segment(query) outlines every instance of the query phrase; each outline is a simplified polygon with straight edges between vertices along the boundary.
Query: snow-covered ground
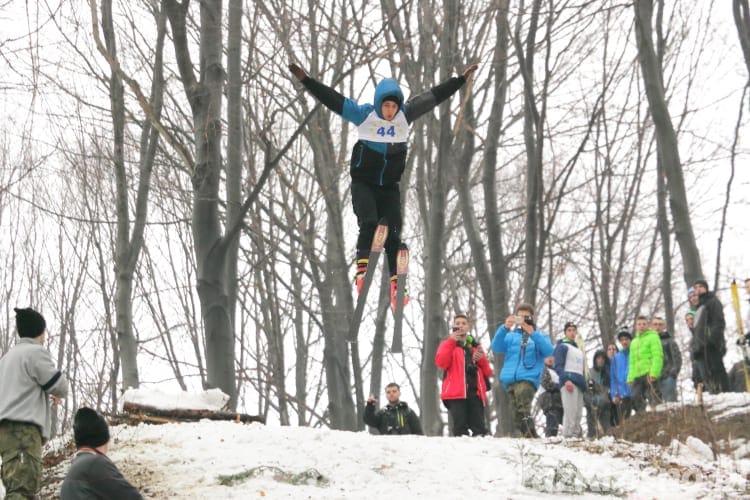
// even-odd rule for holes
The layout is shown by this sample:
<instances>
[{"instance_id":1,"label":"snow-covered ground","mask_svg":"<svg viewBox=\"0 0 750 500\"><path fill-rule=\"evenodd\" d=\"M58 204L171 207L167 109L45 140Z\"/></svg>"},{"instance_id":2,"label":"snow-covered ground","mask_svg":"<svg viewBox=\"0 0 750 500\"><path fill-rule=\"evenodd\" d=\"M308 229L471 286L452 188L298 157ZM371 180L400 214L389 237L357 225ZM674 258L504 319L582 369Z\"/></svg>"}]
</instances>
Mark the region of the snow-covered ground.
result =
<instances>
[{"instance_id":1,"label":"snow-covered ground","mask_svg":"<svg viewBox=\"0 0 750 500\"><path fill-rule=\"evenodd\" d=\"M743 457L750 443L736 443L740 456L721 456L714 462L709 445L689 436L684 444L675 441L668 447L630 443L609 437L597 441L550 439L465 438L406 436L374 436L368 433L255 424L245 425L232 422L203 421L192 423L158 425L112 426L110 457L148 499L211 499L288 498L337 499L370 498L384 495L395 498L457 499L465 496L474 499L588 498L621 496L635 499L750 498L750 459ZM220 409L225 399L216 390L200 394L166 394L153 389L126 393L127 401L164 408ZM750 394L727 394L706 397L706 405L719 414L750 413ZM47 473L61 481L68 467L71 457ZM72 438L69 433L49 443L47 449L59 447ZM222 476L243 475L227 485L222 483ZM42 498L55 497L48 492Z\"/></svg>"},{"instance_id":2,"label":"snow-covered ground","mask_svg":"<svg viewBox=\"0 0 750 500\"><path fill-rule=\"evenodd\" d=\"M617 495L635 499L750 498L750 460L724 456L713 462L709 447L695 438L665 448L616 440L610 437L596 441L551 439L465 438L406 436L375 436L368 433L228 422L203 421L195 423L111 427L112 442L109 456L147 498L172 499L232 499L269 498L355 499L385 496L392 498L471 499L592 498ZM716 397L706 396L706 404L736 413L741 408L750 411L750 394L727 394ZM163 394L138 394L140 404L171 407L179 406ZM201 407L211 407L217 403L215 394L191 398ZM228 486L220 484L220 476L247 473L248 477ZM70 460L59 465L53 473L62 478Z\"/></svg>"}]
</instances>

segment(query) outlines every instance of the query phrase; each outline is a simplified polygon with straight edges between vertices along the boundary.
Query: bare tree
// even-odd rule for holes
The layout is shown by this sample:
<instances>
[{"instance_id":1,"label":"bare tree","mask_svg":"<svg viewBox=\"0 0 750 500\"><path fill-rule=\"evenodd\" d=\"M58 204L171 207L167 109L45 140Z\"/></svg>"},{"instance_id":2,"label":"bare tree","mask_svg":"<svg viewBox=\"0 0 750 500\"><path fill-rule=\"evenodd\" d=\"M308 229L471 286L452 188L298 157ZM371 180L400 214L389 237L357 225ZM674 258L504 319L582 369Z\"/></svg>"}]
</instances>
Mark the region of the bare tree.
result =
<instances>
[{"instance_id":1,"label":"bare tree","mask_svg":"<svg viewBox=\"0 0 750 500\"><path fill-rule=\"evenodd\" d=\"M640 65L651 116L654 123L659 161L663 166L669 195L669 199L674 225L675 237L681 250L684 272L684 280L688 285L703 277L702 265L693 230L688 207L685 185L676 134L666 101L663 79L652 34L653 11L654 5L653 0L636 0L634 4L635 14L635 33ZM663 0L657 0L658 12L663 11ZM657 24L662 20L660 14L657 18Z\"/></svg>"},{"instance_id":2,"label":"bare tree","mask_svg":"<svg viewBox=\"0 0 750 500\"><path fill-rule=\"evenodd\" d=\"M116 179L116 204L117 222L115 260L115 273L117 277L117 288L115 300L116 326L122 370L123 389L139 386L137 356L137 341L134 334L132 308L134 272L143 244L143 236L147 218L149 192L151 188L151 177L159 139L159 131L151 125L151 120L158 122L161 116L164 81L162 66L164 41L166 30L166 16L160 11L153 12L157 27L152 79L151 96L147 105L152 119L144 120L141 131L138 185L131 233L130 197L125 152L126 113L122 72L119 60L113 10L111 0L101 0L101 28L106 47L100 43L96 0L90 0L94 34L99 50L105 55L110 67L109 90L113 131L113 145L111 157Z\"/></svg>"},{"instance_id":3,"label":"bare tree","mask_svg":"<svg viewBox=\"0 0 750 500\"><path fill-rule=\"evenodd\" d=\"M750 81L750 5L747 0L733 0L733 14L740 44L748 72L748 81Z\"/></svg>"}]
</instances>

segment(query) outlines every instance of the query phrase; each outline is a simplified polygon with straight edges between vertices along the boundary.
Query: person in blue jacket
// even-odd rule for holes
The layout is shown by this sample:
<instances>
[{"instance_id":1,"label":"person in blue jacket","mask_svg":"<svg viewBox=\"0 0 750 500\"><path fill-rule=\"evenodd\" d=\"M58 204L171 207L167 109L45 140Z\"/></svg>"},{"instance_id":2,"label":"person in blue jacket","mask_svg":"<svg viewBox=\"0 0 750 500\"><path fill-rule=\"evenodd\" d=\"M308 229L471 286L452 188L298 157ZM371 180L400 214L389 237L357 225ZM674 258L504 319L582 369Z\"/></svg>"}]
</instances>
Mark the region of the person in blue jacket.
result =
<instances>
[{"instance_id":1,"label":"person in blue jacket","mask_svg":"<svg viewBox=\"0 0 750 500\"><path fill-rule=\"evenodd\" d=\"M544 359L552 355L553 347L547 334L541 332L535 325L534 310L532 304L522 303L517 306L515 315L509 315L496 332L492 341L492 351L505 355L503 366L499 378L509 396L514 420L514 432L517 436L530 437L538 437L531 414L531 403L540 383L544 365Z\"/></svg>"},{"instance_id":2,"label":"person in blue jacket","mask_svg":"<svg viewBox=\"0 0 750 500\"><path fill-rule=\"evenodd\" d=\"M372 240L377 223L382 217L388 221L388 234L385 246L391 277L391 303L395 309L397 284L396 267L397 252L401 244L400 233L402 222L399 182L406 165L408 135L410 124L458 91L478 68L476 64L470 65L460 76L451 78L428 91L418 95L405 102L403 93L397 81L389 78L384 79L377 84L373 104L359 104L352 99L345 97L332 88L312 78L298 64L290 64L289 69L311 94L332 111L358 127L358 140L352 149L350 167L352 201L359 228L359 234L356 245L355 278L357 292L361 293L364 275L367 268ZM408 297L404 297L404 303L408 302Z\"/></svg>"},{"instance_id":3,"label":"person in blue jacket","mask_svg":"<svg viewBox=\"0 0 750 500\"><path fill-rule=\"evenodd\" d=\"M629 366L629 350L632 337L631 333L626 329L622 329L618 334L618 340L623 348L610 360L610 397L617 410L617 417L616 421L619 423L630 416L633 408L632 401L632 394L631 389L627 382Z\"/></svg>"}]
</instances>

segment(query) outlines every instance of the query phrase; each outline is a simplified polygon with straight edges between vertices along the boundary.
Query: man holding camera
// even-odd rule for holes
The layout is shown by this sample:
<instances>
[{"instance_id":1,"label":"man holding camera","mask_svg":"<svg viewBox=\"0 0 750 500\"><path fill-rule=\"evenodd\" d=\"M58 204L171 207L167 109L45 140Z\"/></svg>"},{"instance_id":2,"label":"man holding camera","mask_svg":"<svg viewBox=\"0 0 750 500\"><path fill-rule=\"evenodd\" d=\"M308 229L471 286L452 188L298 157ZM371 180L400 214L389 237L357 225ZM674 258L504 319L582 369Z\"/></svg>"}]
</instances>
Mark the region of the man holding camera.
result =
<instances>
[{"instance_id":1,"label":"man holding camera","mask_svg":"<svg viewBox=\"0 0 750 500\"><path fill-rule=\"evenodd\" d=\"M484 435L488 433L484 417L484 407L487 403L486 392L489 388L485 380L493 375L487 358L480 344L468 334L470 327L467 315L459 314L455 316L450 336L439 344L435 358L435 365L445 371L441 393L441 399L448 410L453 423L452 436L469 435L469 430L473 436Z\"/></svg>"},{"instance_id":2,"label":"man holding camera","mask_svg":"<svg viewBox=\"0 0 750 500\"><path fill-rule=\"evenodd\" d=\"M385 389L386 396L388 404L380 410L376 411L376 401L373 395L369 395L363 418L365 423L369 426L377 429L380 434L387 435L415 434L423 436L423 433L419 419L415 412L404 402L400 402L400 388L398 384L394 383L389 383Z\"/></svg>"},{"instance_id":3,"label":"man holding camera","mask_svg":"<svg viewBox=\"0 0 750 500\"><path fill-rule=\"evenodd\" d=\"M492 350L497 353L506 355L500 375L500 380L509 396L514 417L515 432L518 436L529 437L538 437L531 414L531 404L540 382L545 358L553 354L553 348L548 336L535 327L534 310L531 304L522 303L517 306L515 315L509 315L496 332L492 341Z\"/></svg>"}]
</instances>

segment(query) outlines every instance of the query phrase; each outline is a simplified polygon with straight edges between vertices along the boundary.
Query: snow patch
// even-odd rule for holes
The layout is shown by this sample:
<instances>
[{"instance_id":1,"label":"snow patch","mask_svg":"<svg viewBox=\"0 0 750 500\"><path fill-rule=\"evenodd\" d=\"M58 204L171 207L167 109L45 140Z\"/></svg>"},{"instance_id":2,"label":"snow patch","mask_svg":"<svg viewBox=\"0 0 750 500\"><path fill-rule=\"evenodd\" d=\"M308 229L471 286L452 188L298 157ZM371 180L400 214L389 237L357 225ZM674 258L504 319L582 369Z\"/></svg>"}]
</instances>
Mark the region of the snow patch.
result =
<instances>
[{"instance_id":1,"label":"snow patch","mask_svg":"<svg viewBox=\"0 0 750 500\"><path fill-rule=\"evenodd\" d=\"M201 392L195 393L183 391L175 392L166 392L158 388L148 388L143 387L136 389L128 389L123 395L121 399L122 404L126 403L131 403L158 408L165 410L199 410L222 411L226 409L229 397L218 389L211 389Z\"/></svg>"}]
</instances>

